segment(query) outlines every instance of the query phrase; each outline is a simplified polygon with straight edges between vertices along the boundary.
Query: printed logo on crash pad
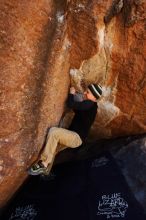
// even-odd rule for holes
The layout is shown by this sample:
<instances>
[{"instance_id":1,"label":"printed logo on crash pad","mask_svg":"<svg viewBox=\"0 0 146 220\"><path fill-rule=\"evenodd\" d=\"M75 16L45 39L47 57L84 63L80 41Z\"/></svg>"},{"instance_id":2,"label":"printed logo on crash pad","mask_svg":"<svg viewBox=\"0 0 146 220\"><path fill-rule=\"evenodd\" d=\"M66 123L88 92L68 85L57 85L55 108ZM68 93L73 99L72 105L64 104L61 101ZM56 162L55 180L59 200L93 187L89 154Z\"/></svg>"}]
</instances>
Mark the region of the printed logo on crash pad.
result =
<instances>
[{"instance_id":1,"label":"printed logo on crash pad","mask_svg":"<svg viewBox=\"0 0 146 220\"><path fill-rule=\"evenodd\" d=\"M16 207L16 208L14 212L12 213L10 218L8 219L11 220L34 220L37 215L37 211L35 209L33 205L26 205L28 206Z\"/></svg>"},{"instance_id":2,"label":"printed logo on crash pad","mask_svg":"<svg viewBox=\"0 0 146 220\"><path fill-rule=\"evenodd\" d=\"M98 210L97 215L104 215L108 218L106 219L115 218L124 218L127 210L128 208L128 203L121 197L121 193L114 193L110 195L103 195L101 198L101 200L99 200L98 205Z\"/></svg>"}]
</instances>

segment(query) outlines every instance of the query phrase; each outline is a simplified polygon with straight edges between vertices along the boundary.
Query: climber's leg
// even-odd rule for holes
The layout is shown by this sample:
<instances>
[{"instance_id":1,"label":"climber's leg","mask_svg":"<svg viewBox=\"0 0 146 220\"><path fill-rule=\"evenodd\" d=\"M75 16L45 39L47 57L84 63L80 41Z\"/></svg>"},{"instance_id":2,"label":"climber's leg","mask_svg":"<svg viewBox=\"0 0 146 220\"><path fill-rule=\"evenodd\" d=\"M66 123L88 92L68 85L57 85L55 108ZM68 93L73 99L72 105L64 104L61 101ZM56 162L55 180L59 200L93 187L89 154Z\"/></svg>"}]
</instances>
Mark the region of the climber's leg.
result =
<instances>
[{"instance_id":1,"label":"climber's leg","mask_svg":"<svg viewBox=\"0 0 146 220\"><path fill-rule=\"evenodd\" d=\"M47 141L42 154L41 155L40 162L38 163L42 164L42 166L38 166L35 164L32 166L29 173L32 175L38 175L42 173L45 173L45 170L48 174L48 169L50 173L50 171L54 161L57 150L58 144L61 145L65 146L64 149L67 148L75 148L81 145L82 143L82 141L79 135L75 132L65 129L56 127L52 127L49 131L47 138Z\"/></svg>"}]
</instances>

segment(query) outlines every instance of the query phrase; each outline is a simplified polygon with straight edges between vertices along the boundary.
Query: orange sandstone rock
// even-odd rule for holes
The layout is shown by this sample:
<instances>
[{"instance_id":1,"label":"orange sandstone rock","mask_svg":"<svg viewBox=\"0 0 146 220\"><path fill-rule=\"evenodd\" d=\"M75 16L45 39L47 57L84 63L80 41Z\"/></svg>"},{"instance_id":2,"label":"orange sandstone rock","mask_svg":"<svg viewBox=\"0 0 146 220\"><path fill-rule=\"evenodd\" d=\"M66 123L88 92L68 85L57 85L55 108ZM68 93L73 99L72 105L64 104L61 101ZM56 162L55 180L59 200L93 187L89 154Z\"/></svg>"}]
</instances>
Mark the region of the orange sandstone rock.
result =
<instances>
[{"instance_id":1,"label":"orange sandstone rock","mask_svg":"<svg viewBox=\"0 0 146 220\"><path fill-rule=\"evenodd\" d=\"M0 161L2 161L0 165L0 206L3 206L14 193L18 187L22 184L27 175L27 169L37 157L39 152L42 147L48 127L58 124L64 108L64 103L68 94L69 78L68 74L69 68L69 52L68 54L69 44L66 32L66 19L65 15L66 3L63 1L56 3L50 0L28 1L5 0L0 2L0 68L1 72L0 77L0 82L1 86L0 91L1 100L0 115Z\"/></svg>"},{"instance_id":2,"label":"orange sandstone rock","mask_svg":"<svg viewBox=\"0 0 146 220\"><path fill-rule=\"evenodd\" d=\"M23 182L27 175L26 170L37 157L43 145L48 128L58 124L63 112L70 82L69 73L70 72L75 83L76 88L81 89L81 84L83 81L85 86L92 82L101 84L103 88L103 98L99 103L99 107L97 117L91 132L91 136L95 138L106 138L127 135L137 134L146 132L146 78L145 68L146 38L145 32L146 20L146 4L145 0L97 0L76 0L68 1L62 0L58 1L50 0L23 1L9 0L1 0L0 5L0 68L1 72L0 77L0 102L1 100L0 112L0 206L3 206Z\"/></svg>"},{"instance_id":3,"label":"orange sandstone rock","mask_svg":"<svg viewBox=\"0 0 146 220\"><path fill-rule=\"evenodd\" d=\"M145 28L146 14L145 16L146 2L144 1L132 1L116 0L112 1L85 1L81 3L80 1L72 1L70 8L71 10L68 21L71 26L69 29L69 36L72 43L70 60L71 64L72 72L74 71L74 78L76 74L79 81L81 78L87 85L92 82L100 83L103 87L103 98L99 103L99 108L97 118L91 132L91 137L98 138L137 134L146 132L146 104L145 100L146 90L146 77L145 68L146 64L145 60L146 46L145 41L146 37ZM84 14L88 14L89 19L82 18ZM86 50L81 47L86 43ZM83 33L88 29L87 33Z\"/></svg>"}]
</instances>

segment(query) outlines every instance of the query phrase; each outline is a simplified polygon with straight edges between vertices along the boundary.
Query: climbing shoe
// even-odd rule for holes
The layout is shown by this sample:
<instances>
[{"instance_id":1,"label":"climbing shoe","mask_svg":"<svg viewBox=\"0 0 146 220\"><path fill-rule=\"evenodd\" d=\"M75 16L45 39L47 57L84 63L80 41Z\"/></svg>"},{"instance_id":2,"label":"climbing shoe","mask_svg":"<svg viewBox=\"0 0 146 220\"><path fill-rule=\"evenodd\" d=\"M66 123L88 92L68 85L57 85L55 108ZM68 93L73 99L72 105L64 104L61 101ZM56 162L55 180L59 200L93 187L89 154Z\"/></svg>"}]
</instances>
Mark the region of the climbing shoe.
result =
<instances>
[{"instance_id":1,"label":"climbing shoe","mask_svg":"<svg viewBox=\"0 0 146 220\"><path fill-rule=\"evenodd\" d=\"M29 170L28 171L29 174L32 175L38 175L46 173L47 169L42 163L41 159L40 161L39 161L31 166Z\"/></svg>"}]
</instances>

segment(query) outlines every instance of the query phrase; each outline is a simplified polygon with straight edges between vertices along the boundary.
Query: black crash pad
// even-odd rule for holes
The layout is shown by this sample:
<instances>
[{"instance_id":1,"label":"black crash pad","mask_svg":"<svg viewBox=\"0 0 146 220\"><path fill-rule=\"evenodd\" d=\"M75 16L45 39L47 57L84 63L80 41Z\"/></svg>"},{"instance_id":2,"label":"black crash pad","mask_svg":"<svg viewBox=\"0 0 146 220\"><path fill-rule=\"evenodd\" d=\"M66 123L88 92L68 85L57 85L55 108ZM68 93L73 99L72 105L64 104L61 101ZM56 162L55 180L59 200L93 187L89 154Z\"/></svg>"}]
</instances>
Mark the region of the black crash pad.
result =
<instances>
[{"instance_id":1,"label":"black crash pad","mask_svg":"<svg viewBox=\"0 0 146 220\"><path fill-rule=\"evenodd\" d=\"M0 219L3 220L104 220L108 219L113 220L146 220L146 216L144 216L143 210L131 192L119 168L109 153L108 153L96 158L92 158L80 161L75 161L54 166L50 176L48 177L30 177L26 184L22 188Z\"/></svg>"}]
</instances>

